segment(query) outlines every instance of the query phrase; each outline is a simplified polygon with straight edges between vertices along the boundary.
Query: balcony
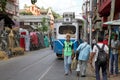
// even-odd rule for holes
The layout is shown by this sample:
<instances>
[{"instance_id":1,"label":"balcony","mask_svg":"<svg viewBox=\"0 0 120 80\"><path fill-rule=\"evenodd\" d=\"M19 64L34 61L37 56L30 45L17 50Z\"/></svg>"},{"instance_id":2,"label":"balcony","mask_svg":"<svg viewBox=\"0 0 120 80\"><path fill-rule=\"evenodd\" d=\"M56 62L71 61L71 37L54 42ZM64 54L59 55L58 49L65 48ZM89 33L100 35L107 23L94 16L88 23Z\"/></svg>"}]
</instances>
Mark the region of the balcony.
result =
<instances>
[{"instance_id":1,"label":"balcony","mask_svg":"<svg viewBox=\"0 0 120 80\"><path fill-rule=\"evenodd\" d=\"M107 16L105 17L109 16L110 12L111 2L111 0L101 0L101 2L99 2L99 8L98 13L99 11L100 16Z\"/></svg>"}]
</instances>

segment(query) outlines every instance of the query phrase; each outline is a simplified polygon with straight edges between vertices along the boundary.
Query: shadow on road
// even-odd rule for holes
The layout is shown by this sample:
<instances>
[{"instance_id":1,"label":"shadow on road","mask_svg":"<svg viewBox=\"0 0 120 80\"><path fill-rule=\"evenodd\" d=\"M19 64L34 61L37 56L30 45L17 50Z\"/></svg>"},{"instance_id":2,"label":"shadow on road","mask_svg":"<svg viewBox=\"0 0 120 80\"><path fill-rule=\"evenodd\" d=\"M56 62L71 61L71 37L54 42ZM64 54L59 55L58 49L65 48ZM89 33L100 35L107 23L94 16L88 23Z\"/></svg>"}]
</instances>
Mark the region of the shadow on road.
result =
<instances>
[{"instance_id":1,"label":"shadow on road","mask_svg":"<svg viewBox=\"0 0 120 80\"><path fill-rule=\"evenodd\" d=\"M57 60L65 60L62 58L57 58Z\"/></svg>"}]
</instances>

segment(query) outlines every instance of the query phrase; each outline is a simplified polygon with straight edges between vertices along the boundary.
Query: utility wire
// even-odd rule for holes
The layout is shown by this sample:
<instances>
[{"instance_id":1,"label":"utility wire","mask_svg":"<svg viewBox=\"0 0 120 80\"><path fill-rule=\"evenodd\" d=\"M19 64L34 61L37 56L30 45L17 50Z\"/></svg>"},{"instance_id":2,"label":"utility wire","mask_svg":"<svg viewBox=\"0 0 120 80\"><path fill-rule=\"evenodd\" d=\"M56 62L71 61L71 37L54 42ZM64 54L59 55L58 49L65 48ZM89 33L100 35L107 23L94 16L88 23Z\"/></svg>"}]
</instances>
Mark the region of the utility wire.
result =
<instances>
[{"instance_id":1,"label":"utility wire","mask_svg":"<svg viewBox=\"0 0 120 80\"><path fill-rule=\"evenodd\" d=\"M63 10L72 9L78 7L80 7L80 5L73 5L66 8L62 9L54 9L54 11L59 11ZM41 0L44 5L48 6L47 2L46 4L43 0ZM73 2L71 0L69 1Z\"/></svg>"},{"instance_id":2,"label":"utility wire","mask_svg":"<svg viewBox=\"0 0 120 80\"><path fill-rule=\"evenodd\" d=\"M54 11L61 11L73 9L81 9L76 7L81 7L79 6L71 6L63 9L54 9Z\"/></svg>"}]
</instances>

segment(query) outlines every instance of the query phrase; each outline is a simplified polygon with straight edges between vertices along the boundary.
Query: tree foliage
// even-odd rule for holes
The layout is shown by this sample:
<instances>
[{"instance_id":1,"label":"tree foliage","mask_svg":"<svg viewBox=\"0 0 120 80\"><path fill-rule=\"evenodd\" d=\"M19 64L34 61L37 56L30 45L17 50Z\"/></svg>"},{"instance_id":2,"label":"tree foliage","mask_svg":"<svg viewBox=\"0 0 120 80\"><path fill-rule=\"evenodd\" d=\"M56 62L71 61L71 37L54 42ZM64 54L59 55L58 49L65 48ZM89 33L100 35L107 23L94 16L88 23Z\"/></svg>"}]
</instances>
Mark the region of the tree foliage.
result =
<instances>
[{"instance_id":1,"label":"tree foliage","mask_svg":"<svg viewBox=\"0 0 120 80\"><path fill-rule=\"evenodd\" d=\"M21 15L34 15L30 12L26 12L24 11L19 13Z\"/></svg>"},{"instance_id":2,"label":"tree foliage","mask_svg":"<svg viewBox=\"0 0 120 80\"><path fill-rule=\"evenodd\" d=\"M62 17L59 15L59 14L52 10L53 15L55 19Z\"/></svg>"},{"instance_id":3,"label":"tree foliage","mask_svg":"<svg viewBox=\"0 0 120 80\"><path fill-rule=\"evenodd\" d=\"M46 18L42 18L42 22L41 23L42 27L39 29L43 32L47 32L48 30L48 25L45 23L47 23Z\"/></svg>"},{"instance_id":4,"label":"tree foliage","mask_svg":"<svg viewBox=\"0 0 120 80\"><path fill-rule=\"evenodd\" d=\"M5 10L6 8L7 0L0 0L0 12L7 12Z\"/></svg>"}]
</instances>

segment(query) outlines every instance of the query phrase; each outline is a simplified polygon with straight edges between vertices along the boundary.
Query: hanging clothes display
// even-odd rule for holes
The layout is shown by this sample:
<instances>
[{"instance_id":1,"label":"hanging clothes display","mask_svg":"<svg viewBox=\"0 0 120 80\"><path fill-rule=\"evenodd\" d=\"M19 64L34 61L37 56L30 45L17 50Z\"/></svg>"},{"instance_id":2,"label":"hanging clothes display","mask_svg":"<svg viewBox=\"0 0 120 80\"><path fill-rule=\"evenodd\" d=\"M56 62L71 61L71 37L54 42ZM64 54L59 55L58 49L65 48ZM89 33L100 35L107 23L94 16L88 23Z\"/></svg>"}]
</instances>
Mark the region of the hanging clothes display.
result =
<instances>
[{"instance_id":1,"label":"hanging clothes display","mask_svg":"<svg viewBox=\"0 0 120 80\"><path fill-rule=\"evenodd\" d=\"M22 30L21 28L20 33L20 47L24 48L25 51L25 37L26 33L23 28Z\"/></svg>"},{"instance_id":2,"label":"hanging clothes display","mask_svg":"<svg viewBox=\"0 0 120 80\"><path fill-rule=\"evenodd\" d=\"M28 51L30 50L30 38L29 31L25 30L26 33L25 38L25 50Z\"/></svg>"}]
</instances>

